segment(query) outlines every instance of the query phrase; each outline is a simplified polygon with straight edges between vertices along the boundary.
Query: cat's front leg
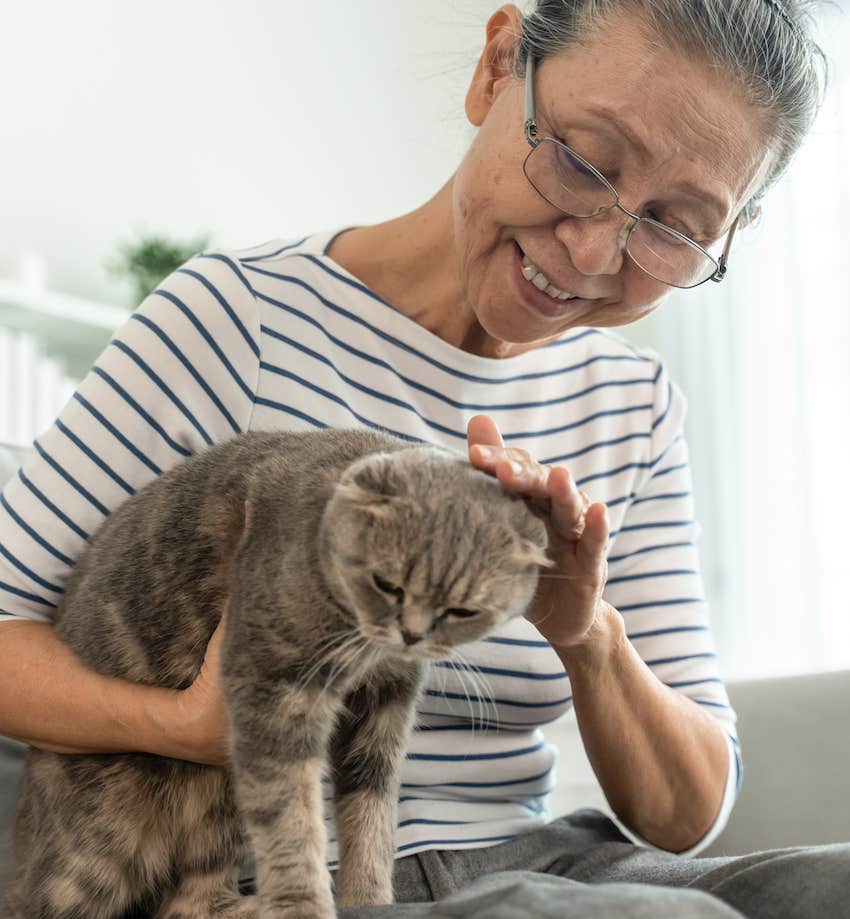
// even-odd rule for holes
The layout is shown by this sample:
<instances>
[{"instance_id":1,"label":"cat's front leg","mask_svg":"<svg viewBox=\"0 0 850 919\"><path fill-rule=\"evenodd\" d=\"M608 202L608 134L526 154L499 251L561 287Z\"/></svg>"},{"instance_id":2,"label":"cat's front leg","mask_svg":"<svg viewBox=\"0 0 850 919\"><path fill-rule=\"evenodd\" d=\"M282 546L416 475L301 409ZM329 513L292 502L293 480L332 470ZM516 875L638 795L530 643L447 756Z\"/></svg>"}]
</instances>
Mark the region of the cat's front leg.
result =
<instances>
[{"instance_id":1,"label":"cat's front leg","mask_svg":"<svg viewBox=\"0 0 850 919\"><path fill-rule=\"evenodd\" d=\"M340 852L340 865L337 881L337 903L340 907L388 904L393 902L392 876L394 863L400 769L415 716L415 704L424 675L425 664L406 662L387 674L379 675L350 695L332 740L330 753L334 776L336 825Z\"/></svg>"},{"instance_id":2,"label":"cat's front leg","mask_svg":"<svg viewBox=\"0 0 850 919\"><path fill-rule=\"evenodd\" d=\"M241 697L237 706L231 706L232 730L232 763L235 793L239 809L252 844L257 865L257 894L260 919L331 919L336 916L329 873L326 867L326 842L321 785L322 768L326 760L329 734L341 704L337 695L294 685L277 687L272 701L267 691L258 691L256 701ZM241 713L234 718L234 708Z\"/></svg>"}]
</instances>

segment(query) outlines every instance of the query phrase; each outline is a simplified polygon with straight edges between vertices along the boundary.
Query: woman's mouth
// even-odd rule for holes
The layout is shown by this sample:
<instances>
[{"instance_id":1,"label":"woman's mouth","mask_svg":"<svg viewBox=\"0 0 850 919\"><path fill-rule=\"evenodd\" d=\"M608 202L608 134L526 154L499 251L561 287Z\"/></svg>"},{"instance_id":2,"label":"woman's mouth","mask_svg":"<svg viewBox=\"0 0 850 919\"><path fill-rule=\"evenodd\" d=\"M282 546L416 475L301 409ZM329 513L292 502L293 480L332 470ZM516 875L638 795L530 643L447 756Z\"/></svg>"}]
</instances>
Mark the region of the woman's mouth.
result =
<instances>
[{"instance_id":1,"label":"woman's mouth","mask_svg":"<svg viewBox=\"0 0 850 919\"><path fill-rule=\"evenodd\" d=\"M571 301L579 299L576 294L556 288L522 251L514 240L511 277L519 298L528 306L550 318L559 317L573 310Z\"/></svg>"}]
</instances>

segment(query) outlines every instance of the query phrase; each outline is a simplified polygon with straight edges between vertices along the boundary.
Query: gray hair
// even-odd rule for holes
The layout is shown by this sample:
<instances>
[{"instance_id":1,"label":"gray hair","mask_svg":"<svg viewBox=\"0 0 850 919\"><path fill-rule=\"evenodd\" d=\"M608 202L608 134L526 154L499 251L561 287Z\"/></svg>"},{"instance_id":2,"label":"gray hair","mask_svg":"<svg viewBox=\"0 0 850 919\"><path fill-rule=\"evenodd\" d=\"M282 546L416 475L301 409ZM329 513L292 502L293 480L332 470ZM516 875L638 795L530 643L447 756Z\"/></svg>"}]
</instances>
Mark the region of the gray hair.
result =
<instances>
[{"instance_id":1,"label":"gray hair","mask_svg":"<svg viewBox=\"0 0 850 919\"><path fill-rule=\"evenodd\" d=\"M537 0L531 13L523 18L521 40L513 64L514 76L522 79L529 51L536 62L586 41L605 19L622 11L637 14L668 47L700 58L738 83L750 103L766 114L771 133L767 141L774 154L772 166L763 183L743 208L742 223L749 223L759 212L759 200L783 173L811 127L823 99L828 73L827 57L811 36L814 0Z\"/></svg>"}]
</instances>

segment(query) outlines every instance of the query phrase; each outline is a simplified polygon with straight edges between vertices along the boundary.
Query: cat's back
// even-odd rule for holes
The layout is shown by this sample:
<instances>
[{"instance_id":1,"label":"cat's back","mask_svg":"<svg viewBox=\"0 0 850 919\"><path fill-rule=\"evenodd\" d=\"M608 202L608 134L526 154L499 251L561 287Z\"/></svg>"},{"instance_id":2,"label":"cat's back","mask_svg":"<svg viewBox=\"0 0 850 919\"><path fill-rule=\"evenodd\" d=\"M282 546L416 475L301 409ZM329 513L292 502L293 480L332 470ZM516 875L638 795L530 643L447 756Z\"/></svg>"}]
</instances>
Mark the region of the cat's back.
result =
<instances>
[{"instance_id":1,"label":"cat's back","mask_svg":"<svg viewBox=\"0 0 850 919\"><path fill-rule=\"evenodd\" d=\"M397 438L370 430L328 430L305 432L253 432L240 435L186 459L153 480L121 504L104 522L76 563L57 614L57 632L95 671L178 689L190 685L199 670L207 642L220 617L228 592L229 561L242 533L245 500L253 484L271 489L286 481L287 501L319 505L323 499L323 492L347 464L362 455L407 445Z\"/></svg>"}]
</instances>

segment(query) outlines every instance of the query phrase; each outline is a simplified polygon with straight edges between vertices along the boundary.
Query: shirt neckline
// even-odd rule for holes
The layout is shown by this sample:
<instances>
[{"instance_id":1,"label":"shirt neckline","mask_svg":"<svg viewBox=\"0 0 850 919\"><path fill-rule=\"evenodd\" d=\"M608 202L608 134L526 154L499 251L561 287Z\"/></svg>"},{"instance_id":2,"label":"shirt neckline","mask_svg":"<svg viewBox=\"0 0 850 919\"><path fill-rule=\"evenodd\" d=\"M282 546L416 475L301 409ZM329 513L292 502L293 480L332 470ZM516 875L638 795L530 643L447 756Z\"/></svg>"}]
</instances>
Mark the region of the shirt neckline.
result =
<instances>
[{"instance_id":1,"label":"shirt neckline","mask_svg":"<svg viewBox=\"0 0 850 919\"><path fill-rule=\"evenodd\" d=\"M394 332L415 334L417 348L422 348L424 343L430 354L451 366L474 371L498 372L498 376L506 375L535 362L539 370L541 363L550 364L549 357L559 353L558 364L562 364L564 351L573 342L584 338L595 330L590 327L574 327L552 342L507 358L494 358L471 354L447 342L409 317L392 304L385 300L358 278L327 254L334 240L342 233L359 225L349 225L312 234L298 247L300 251L307 251L322 259L327 268L357 288L368 298L388 311Z\"/></svg>"}]
</instances>

